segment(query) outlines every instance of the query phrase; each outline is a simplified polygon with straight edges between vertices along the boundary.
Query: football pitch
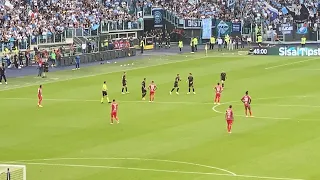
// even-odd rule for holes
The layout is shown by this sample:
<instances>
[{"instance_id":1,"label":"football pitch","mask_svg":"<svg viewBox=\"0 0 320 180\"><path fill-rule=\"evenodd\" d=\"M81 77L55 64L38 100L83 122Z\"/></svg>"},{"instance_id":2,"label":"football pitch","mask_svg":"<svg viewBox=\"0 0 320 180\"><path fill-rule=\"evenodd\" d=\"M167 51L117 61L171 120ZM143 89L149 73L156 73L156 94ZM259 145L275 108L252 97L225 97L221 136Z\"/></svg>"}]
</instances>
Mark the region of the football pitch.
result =
<instances>
[{"instance_id":1,"label":"football pitch","mask_svg":"<svg viewBox=\"0 0 320 180\"><path fill-rule=\"evenodd\" d=\"M311 57L248 56L229 53L219 54L215 52L204 57L204 53L176 55L156 55L128 61L123 60L102 65L83 68L75 71L68 70L49 73L47 79L40 79L29 76L9 79L9 85L0 85L1 128L0 133L0 163L27 165L27 179L32 180L147 180L214 180L247 180L258 179L281 180L320 180L320 172L318 168L320 157L320 123L319 119L320 105L319 77L320 73L320 58ZM107 80L109 99L115 99L119 104L119 114L120 124L110 125L110 105L100 103L102 82ZM145 76L148 85L153 79L158 87L154 103L141 100L141 82ZM220 105L213 105L214 92L213 88L219 80L221 71L227 72L227 79ZM247 89L252 99L252 107L254 118L245 118L243 105L240 100ZM230 104L234 106L235 120L231 134L227 133L224 112ZM177 73L181 74L180 94L169 94ZM187 95L188 88L187 77L190 71L194 77L196 94ZM125 70L127 74L129 94L121 94L121 76ZM43 108L37 108L37 87L43 83Z\"/></svg>"}]
</instances>

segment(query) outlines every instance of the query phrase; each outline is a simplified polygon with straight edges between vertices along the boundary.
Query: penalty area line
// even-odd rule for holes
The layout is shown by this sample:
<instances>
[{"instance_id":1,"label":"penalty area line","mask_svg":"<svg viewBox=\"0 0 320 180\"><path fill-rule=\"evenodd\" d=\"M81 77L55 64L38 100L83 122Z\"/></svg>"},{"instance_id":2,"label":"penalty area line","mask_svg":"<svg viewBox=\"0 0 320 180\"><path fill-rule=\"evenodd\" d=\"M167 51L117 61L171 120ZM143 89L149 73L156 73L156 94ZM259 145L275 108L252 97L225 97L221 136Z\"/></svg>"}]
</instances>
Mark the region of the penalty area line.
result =
<instances>
[{"instance_id":1,"label":"penalty area line","mask_svg":"<svg viewBox=\"0 0 320 180\"><path fill-rule=\"evenodd\" d=\"M206 175L220 176L239 177L257 179L282 180L306 180L304 179L293 178L277 177L260 176L250 175L240 175L224 174L220 173L204 172L188 171L168 170L161 169L141 168L127 167L109 166L95 165L75 164L71 164L51 163L40 163L24 162L12 161L10 162L4 162L2 163L10 164L14 163L19 164L31 165L50 166L72 167L87 168L91 168L110 169L116 169L131 170L140 171L159 172L169 173L186 174Z\"/></svg>"},{"instance_id":2,"label":"penalty area line","mask_svg":"<svg viewBox=\"0 0 320 180\"><path fill-rule=\"evenodd\" d=\"M225 169L207 165L195 163L181 161L173 160L160 159L142 158L136 158L130 157L132 158L118 157L100 158L81 158L83 157L75 158L69 158L65 157L67 158L53 158L39 159L21 160L16 160L14 161L23 162L30 162L45 161L49 161L68 160L127 160L132 161L130 160L139 161L148 161L161 162L177 164L183 164L188 165L201 167L218 170L221 171L228 173L232 175L236 175L235 173Z\"/></svg>"}]
</instances>

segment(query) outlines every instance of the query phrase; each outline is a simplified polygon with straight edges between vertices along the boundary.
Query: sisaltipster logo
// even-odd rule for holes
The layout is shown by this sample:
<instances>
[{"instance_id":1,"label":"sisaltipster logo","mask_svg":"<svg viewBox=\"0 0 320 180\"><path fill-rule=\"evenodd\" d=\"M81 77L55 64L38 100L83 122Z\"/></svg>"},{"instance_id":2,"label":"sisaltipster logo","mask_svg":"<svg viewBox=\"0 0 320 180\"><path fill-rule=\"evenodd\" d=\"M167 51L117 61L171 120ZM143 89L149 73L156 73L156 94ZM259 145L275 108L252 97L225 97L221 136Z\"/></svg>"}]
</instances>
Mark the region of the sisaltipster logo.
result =
<instances>
[{"instance_id":1,"label":"sisaltipster logo","mask_svg":"<svg viewBox=\"0 0 320 180\"><path fill-rule=\"evenodd\" d=\"M282 56L320 56L320 48L307 48L291 47L280 47L279 50L279 55Z\"/></svg>"}]
</instances>

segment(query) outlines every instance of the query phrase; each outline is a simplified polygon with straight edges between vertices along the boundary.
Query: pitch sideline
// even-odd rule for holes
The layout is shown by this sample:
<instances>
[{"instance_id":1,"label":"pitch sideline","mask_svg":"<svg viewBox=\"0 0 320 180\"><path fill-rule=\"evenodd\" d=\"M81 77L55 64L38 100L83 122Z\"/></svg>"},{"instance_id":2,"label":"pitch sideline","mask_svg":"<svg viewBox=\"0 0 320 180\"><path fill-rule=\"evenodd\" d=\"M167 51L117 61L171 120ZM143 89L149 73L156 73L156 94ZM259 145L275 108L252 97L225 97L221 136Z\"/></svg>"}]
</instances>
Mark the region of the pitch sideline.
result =
<instances>
[{"instance_id":1,"label":"pitch sideline","mask_svg":"<svg viewBox=\"0 0 320 180\"><path fill-rule=\"evenodd\" d=\"M46 81L40 83L42 84L49 84L59 82L61 82L73 80L85 78L98 76L101 75L116 73L124 71L129 71L154 67L171 64L174 64L184 62L188 62L190 61L202 59L210 57L226 57L224 56L202 56L204 57L200 57L184 60L172 60L172 61L159 64L155 64L151 65L137 67L125 69L126 70L117 70L104 73L99 73L88 75L63 79L60 79L52 81ZM0 89L0 93L1 91L5 91L17 89L34 86L39 84L39 82L35 82L37 83L31 83L23 85L13 85L17 87L11 87L3 89ZM231 56L234 57L236 56Z\"/></svg>"}]
</instances>

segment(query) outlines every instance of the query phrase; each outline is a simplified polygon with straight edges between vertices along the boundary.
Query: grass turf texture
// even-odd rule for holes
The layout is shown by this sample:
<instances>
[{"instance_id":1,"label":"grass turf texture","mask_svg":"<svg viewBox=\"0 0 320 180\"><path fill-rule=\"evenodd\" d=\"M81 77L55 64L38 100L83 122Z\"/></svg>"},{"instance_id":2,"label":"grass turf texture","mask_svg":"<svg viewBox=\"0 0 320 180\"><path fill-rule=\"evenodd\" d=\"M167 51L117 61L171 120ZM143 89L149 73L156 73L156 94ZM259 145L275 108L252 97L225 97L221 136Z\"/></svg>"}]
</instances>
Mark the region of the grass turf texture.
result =
<instances>
[{"instance_id":1,"label":"grass turf texture","mask_svg":"<svg viewBox=\"0 0 320 180\"><path fill-rule=\"evenodd\" d=\"M320 172L316 169L320 158L320 137L318 116L320 95L318 81L320 65L318 59L309 57L245 56L211 54L207 57L200 53L195 55L155 56L135 61L121 62L86 68L75 71L62 71L49 74L47 79L38 79L31 77L9 79L9 85L0 85L0 108L2 113L0 137L0 159L2 163L27 164L28 179L37 180L83 180L88 179L103 180L107 179L120 180L126 179L135 180L165 179L204 180L288 179L320 180ZM109 125L110 108L108 104L100 104L101 88L104 79L108 84L110 100L114 98L119 102L119 112L120 124ZM145 76L149 82L154 79L158 87L155 103L142 102L140 83ZM222 70L226 71L228 76L225 90L222 95L222 105L215 107L212 111L214 95L212 87L219 81L219 75ZM233 104L236 117L232 134L227 134L223 113L229 104ZM255 118L245 118L240 99L248 89L253 99L252 106ZM196 94L187 95L187 85L185 81L189 72L194 73ZM180 85L180 95L169 95L175 76L178 72L183 79ZM37 108L36 92L40 82L44 87L44 108ZM121 76L123 71L127 71L129 94L121 95Z\"/></svg>"}]
</instances>

